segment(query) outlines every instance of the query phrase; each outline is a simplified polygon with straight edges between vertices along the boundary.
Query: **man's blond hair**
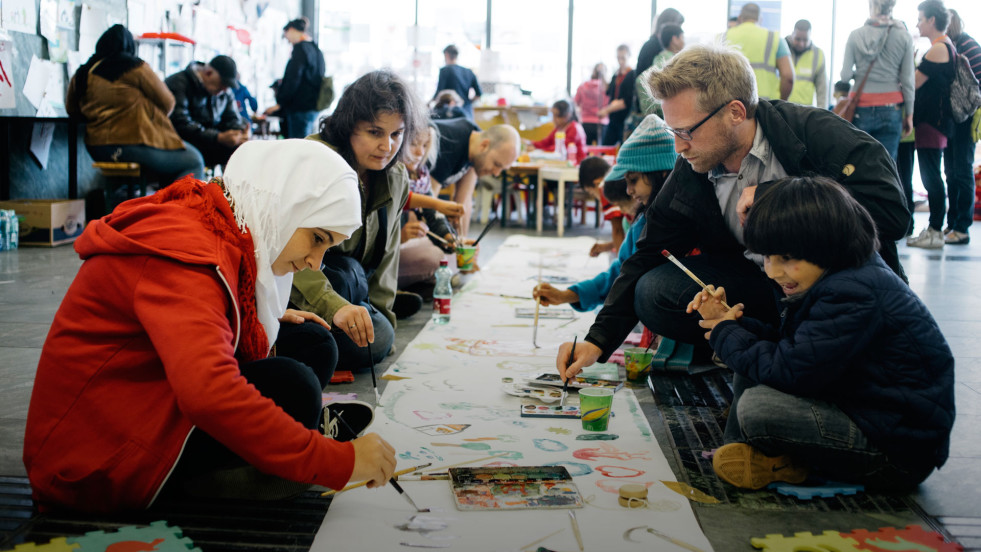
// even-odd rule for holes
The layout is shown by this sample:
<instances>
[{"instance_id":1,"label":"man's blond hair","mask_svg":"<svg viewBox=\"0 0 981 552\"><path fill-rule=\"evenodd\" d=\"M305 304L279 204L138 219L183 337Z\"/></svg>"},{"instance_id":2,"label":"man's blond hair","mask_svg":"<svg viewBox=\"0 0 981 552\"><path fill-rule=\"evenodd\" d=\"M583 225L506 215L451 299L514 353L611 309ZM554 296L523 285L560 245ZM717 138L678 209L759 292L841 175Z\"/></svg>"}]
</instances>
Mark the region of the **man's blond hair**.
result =
<instances>
[{"instance_id":1,"label":"man's blond hair","mask_svg":"<svg viewBox=\"0 0 981 552\"><path fill-rule=\"evenodd\" d=\"M748 60L742 53L720 44L694 45L687 47L677 54L660 70L652 70L648 79L643 82L655 99L661 101L672 98L688 89L694 89L696 93L696 107L701 111L707 113L728 102L735 100L741 101L746 108L747 118L753 118L758 102L757 89L755 75Z\"/></svg>"}]
</instances>

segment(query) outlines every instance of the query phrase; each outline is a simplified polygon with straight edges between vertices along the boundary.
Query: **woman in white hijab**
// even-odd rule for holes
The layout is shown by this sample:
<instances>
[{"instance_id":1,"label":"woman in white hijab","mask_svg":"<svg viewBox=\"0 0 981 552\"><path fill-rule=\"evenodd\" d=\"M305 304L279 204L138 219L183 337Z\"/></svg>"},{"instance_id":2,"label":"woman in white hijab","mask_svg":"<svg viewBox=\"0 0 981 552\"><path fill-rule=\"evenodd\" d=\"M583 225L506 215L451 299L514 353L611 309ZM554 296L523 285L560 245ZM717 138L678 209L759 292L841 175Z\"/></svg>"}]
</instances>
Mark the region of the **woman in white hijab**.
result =
<instances>
[{"instance_id":1,"label":"woman in white hijab","mask_svg":"<svg viewBox=\"0 0 981 552\"><path fill-rule=\"evenodd\" d=\"M153 195L123 203L113 213L90 224L74 246L84 261L56 315L41 355L28 416L23 457L40 510L58 507L95 512L147 508L167 485L167 492L193 487L200 494L274 498L315 483L337 489L352 480L368 480L371 487L383 485L395 467L394 449L375 434L340 443L319 433L321 382L307 365L285 356L268 357L281 323L310 321L326 326L316 315L285 310L293 271L319 268L325 249L349 237L360 225L360 201L355 175L341 157L320 145L300 140L246 143L230 158L225 178L206 183L187 177Z\"/></svg>"}]
</instances>

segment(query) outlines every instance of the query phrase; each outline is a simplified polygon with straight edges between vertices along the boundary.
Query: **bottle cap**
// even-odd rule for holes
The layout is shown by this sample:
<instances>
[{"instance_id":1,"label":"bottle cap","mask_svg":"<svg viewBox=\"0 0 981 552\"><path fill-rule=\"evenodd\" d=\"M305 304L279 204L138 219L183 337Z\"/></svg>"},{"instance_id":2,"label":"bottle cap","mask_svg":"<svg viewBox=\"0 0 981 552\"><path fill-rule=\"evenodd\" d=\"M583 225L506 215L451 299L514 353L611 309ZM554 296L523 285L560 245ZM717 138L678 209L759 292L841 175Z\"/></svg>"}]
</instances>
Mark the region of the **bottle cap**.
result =
<instances>
[{"instance_id":1,"label":"bottle cap","mask_svg":"<svg viewBox=\"0 0 981 552\"><path fill-rule=\"evenodd\" d=\"M440 265L441 267L446 266L448 266L448 260L444 259L440 260Z\"/></svg>"}]
</instances>

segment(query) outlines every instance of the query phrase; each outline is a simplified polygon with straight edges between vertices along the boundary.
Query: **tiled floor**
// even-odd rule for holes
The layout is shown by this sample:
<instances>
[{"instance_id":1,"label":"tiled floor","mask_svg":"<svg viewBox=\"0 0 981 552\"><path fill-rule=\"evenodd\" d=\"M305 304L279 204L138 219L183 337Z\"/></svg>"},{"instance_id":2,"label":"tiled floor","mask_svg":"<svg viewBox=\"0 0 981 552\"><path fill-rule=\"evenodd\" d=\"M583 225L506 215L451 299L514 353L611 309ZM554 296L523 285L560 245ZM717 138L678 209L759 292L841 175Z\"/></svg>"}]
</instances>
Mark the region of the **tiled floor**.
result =
<instances>
[{"instance_id":1,"label":"tiled floor","mask_svg":"<svg viewBox=\"0 0 981 552\"><path fill-rule=\"evenodd\" d=\"M927 518L935 518L968 549L981 550L981 458L981 296L976 285L981 279L981 235L975 230L975 242L966 246L950 246L938 252L899 247L913 289L922 297L940 324L957 359L956 374L957 419L954 430L950 458L944 468L930 477L913 497ZM15 252L0 252L0 475L25 475L21 455L24 426L36 363L51 320L81 262L69 246L50 249L25 248ZM800 530L819 532L832 527L824 526L820 515L695 508L701 522L717 550L752 550L746 541L726 542L726 534L745 534L747 525L754 536L777 532L789 535ZM427 321L427 314L422 312L401 323L396 344L403 347ZM481 242L483 259L489 258L510 231L495 229ZM833 527L843 530L861 527L871 528L904 523L905 519L856 519L852 527ZM593 227L575 226L570 235L595 235ZM655 420L651 420L662 446L669 442ZM925 225L926 213L916 213L917 230ZM352 391L370 390L366 382L355 382Z\"/></svg>"}]
</instances>

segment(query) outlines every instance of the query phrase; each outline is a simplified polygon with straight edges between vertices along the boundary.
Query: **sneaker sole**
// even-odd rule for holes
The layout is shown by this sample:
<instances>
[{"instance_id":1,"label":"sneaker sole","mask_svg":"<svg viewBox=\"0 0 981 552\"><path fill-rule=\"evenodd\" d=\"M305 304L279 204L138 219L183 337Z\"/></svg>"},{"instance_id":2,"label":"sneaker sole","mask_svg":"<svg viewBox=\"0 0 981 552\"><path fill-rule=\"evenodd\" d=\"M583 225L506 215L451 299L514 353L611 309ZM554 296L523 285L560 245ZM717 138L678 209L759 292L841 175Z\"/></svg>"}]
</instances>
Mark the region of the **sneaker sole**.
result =
<instances>
[{"instance_id":1,"label":"sneaker sole","mask_svg":"<svg viewBox=\"0 0 981 552\"><path fill-rule=\"evenodd\" d=\"M713 468L720 479L737 487L756 490L762 488L771 483L779 481L796 484L804 482L808 474L806 469L798 466L787 456L768 457L749 445L742 443L732 443L719 448L713 456Z\"/></svg>"}]
</instances>

